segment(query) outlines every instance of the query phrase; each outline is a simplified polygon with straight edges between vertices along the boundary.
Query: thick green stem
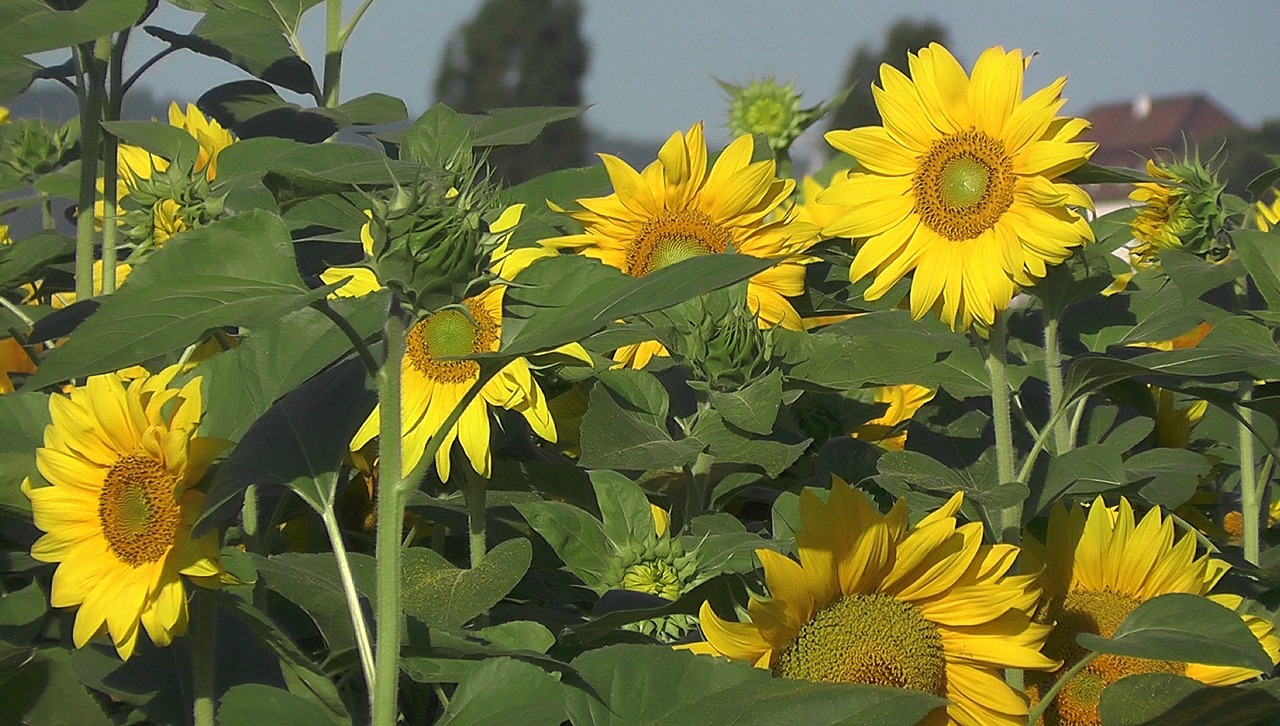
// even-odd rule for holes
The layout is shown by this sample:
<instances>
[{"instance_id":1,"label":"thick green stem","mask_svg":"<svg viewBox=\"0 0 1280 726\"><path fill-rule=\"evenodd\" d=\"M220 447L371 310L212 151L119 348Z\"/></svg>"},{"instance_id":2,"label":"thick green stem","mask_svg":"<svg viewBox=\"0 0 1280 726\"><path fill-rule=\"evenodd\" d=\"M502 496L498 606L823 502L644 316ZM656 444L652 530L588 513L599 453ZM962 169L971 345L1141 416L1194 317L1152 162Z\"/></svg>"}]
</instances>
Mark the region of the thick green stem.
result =
<instances>
[{"instance_id":1,"label":"thick green stem","mask_svg":"<svg viewBox=\"0 0 1280 726\"><path fill-rule=\"evenodd\" d=\"M112 134L103 132L103 195L104 199L102 253L102 293L109 294L116 290L117 277L116 273L118 228L117 221L118 139ZM105 120L112 121L119 120L122 108L124 88L123 83L123 55L129 38L127 29L121 33L117 42L113 45L104 42L110 39L99 39L95 53L107 63L107 74Z\"/></svg>"},{"instance_id":2,"label":"thick green stem","mask_svg":"<svg viewBox=\"0 0 1280 726\"><path fill-rule=\"evenodd\" d=\"M487 479L471 469L469 463L465 465L467 476L467 485L464 491L468 517L470 567L474 569L482 563L487 552L486 509Z\"/></svg>"},{"instance_id":3,"label":"thick green stem","mask_svg":"<svg viewBox=\"0 0 1280 726\"><path fill-rule=\"evenodd\" d=\"M369 631L359 599L346 549L334 511L330 505L321 514L335 557L354 631L361 665L365 678L371 706L375 687L375 667Z\"/></svg>"},{"instance_id":4,"label":"thick green stem","mask_svg":"<svg viewBox=\"0 0 1280 726\"><path fill-rule=\"evenodd\" d=\"M1050 411L1053 412L1065 405L1062 362L1059 339L1059 320L1046 314L1044 337L1045 364L1050 403ZM1060 456L1075 447L1070 432L1070 424L1065 416L1060 415L1056 418L1053 428L1053 436L1056 454Z\"/></svg>"},{"instance_id":5,"label":"thick green stem","mask_svg":"<svg viewBox=\"0 0 1280 726\"><path fill-rule=\"evenodd\" d=\"M685 527L693 519L706 511L709 491L709 477L714 458L706 452L701 452L690 466L688 470L688 494L686 498Z\"/></svg>"},{"instance_id":6,"label":"thick green stem","mask_svg":"<svg viewBox=\"0 0 1280 726\"><path fill-rule=\"evenodd\" d=\"M1254 437L1252 432L1253 410L1246 405L1237 405L1237 411L1241 418L1237 425L1240 474L1240 490L1243 525L1244 555L1247 560L1255 565L1259 563L1260 553L1260 528L1263 493L1257 481L1255 456ZM1242 385L1241 402L1250 401L1252 394L1252 383Z\"/></svg>"},{"instance_id":7,"label":"thick green stem","mask_svg":"<svg viewBox=\"0 0 1280 726\"><path fill-rule=\"evenodd\" d=\"M323 88L321 103L326 109L338 106L344 37L344 30L342 20L342 0L327 0L326 12L326 51L324 63Z\"/></svg>"},{"instance_id":8,"label":"thick green stem","mask_svg":"<svg viewBox=\"0 0 1280 726\"><path fill-rule=\"evenodd\" d=\"M1039 701L1029 714L1027 722L1028 726L1035 726L1060 692L1068 682L1082 671L1096 658L1101 654L1097 652L1090 652L1069 668L1053 685L1048 691L1042 694Z\"/></svg>"},{"instance_id":9,"label":"thick green stem","mask_svg":"<svg viewBox=\"0 0 1280 726\"><path fill-rule=\"evenodd\" d=\"M81 143L81 161L78 202L75 268L75 291L78 301L93 297L93 268L95 245L94 234L96 189L100 135L105 76L94 54L92 45L77 46L75 53L78 66L77 80L80 99Z\"/></svg>"},{"instance_id":10,"label":"thick green stem","mask_svg":"<svg viewBox=\"0 0 1280 726\"><path fill-rule=\"evenodd\" d=\"M990 329L986 363L990 379L992 409L997 455L997 471L1000 484L1016 481L1015 463L1010 396L1006 366L1006 330L1004 316L999 314ZM1019 504L1001 511L1000 521L1002 542L1017 543L1023 506Z\"/></svg>"},{"instance_id":11,"label":"thick green stem","mask_svg":"<svg viewBox=\"0 0 1280 726\"><path fill-rule=\"evenodd\" d=\"M193 714L195 726L214 726L215 692L215 648L216 604L202 593L197 592L192 601L192 607L194 611L193 626L193 641L191 649L191 658L193 693Z\"/></svg>"},{"instance_id":12,"label":"thick green stem","mask_svg":"<svg viewBox=\"0 0 1280 726\"><path fill-rule=\"evenodd\" d=\"M394 726L397 720L401 610L401 535L403 516L402 476L401 367L405 351L405 325L398 304L393 298L385 326L386 356L378 378L380 418L376 542L376 634L374 696L372 723L376 726Z\"/></svg>"}]
</instances>

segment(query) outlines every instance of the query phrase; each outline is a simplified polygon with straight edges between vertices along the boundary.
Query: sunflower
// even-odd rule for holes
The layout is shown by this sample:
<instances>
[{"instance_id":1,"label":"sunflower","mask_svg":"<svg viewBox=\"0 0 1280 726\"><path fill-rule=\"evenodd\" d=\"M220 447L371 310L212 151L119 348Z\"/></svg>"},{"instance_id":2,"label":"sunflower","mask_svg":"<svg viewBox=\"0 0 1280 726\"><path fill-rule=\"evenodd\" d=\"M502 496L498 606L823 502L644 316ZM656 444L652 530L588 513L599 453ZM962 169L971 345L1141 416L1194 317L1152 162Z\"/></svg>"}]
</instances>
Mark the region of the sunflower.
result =
<instances>
[{"instance_id":1,"label":"sunflower","mask_svg":"<svg viewBox=\"0 0 1280 726\"><path fill-rule=\"evenodd\" d=\"M1175 543L1174 524L1155 507L1136 523L1132 506L1122 497L1117 508L1108 508L1099 496L1086 513L1077 505L1068 509L1060 503L1052 510L1045 545L1028 535L1024 539L1021 567L1025 572L1038 572L1044 598L1038 609L1037 620L1055 623L1044 652L1065 662L1056 673L1027 674L1027 686L1033 697L1046 689L1085 654L1075 641L1081 631L1107 637L1139 604L1166 593L1184 593L1205 597L1230 566L1206 554L1196 558L1196 537L1189 532ZM1099 725L1098 698L1104 687L1128 675L1155 672L1176 673L1210 685L1229 685L1258 676L1259 672L1246 669L1102 655L1091 662L1062 689L1043 717L1045 726ZM1280 661L1280 640L1266 619L1240 614L1274 662ZM1236 611L1242 599L1229 595L1214 595L1209 598Z\"/></svg>"},{"instance_id":2,"label":"sunflower","mask_svg":"<svg viewBox=\"0 0 1280 726\"><path fill-rule=\"evenodd\" d=\"M212 532L193 540L190 528L203 507L204 495L192 488L225 442L195 436L202 411L199 378L190 380L178 390L169 386L179 369L175 365L159 373L127 383L117 374L91 376L84 386L50 397L51 424L45 429L43 447L36 450L37 470L53 486L34 488L29 478L21 487L31 501L35 525L45 533L32 547L31 554L36 560L59 563L53 577L51 603L54 607L78 607L73 632L74 645L81 647L97 635L108 631L122 660L133 654L141 629L160 647L187 631L187 596L181 575L192 577L197 584L216 587L223 572L219 557L218 535Z\"/></svg>"},{"instance_id":3,"label":"sunflower","mask_svg":"<svg viewBox=\"0 0 1280 726\"><path fill-rule=\"evenodd\" d=\"M777 265L752 277L748 286L748 304L764 327L782 326L794 330L804 329L801 317L786 298L804 294L805 265L814 260L802 253L817 240L814 228L797 229L783 206L794 189L794 181L776 179L776 165L773 159L752 163L753 139L743 135L729 145L708 172L707 152L701 123L686 132L673 134L659 150L658 159L639 173L616 156L600 155L616 191L608 196L577 200L584 210L570 215L583 225L585 232L541 241L550 248L575 250L635 277L693 257L730 252L781 260ZM661 343L652 341L624 347L615 353L614 360L641 369L654 355L667 355Z\"/></svg>"},{"instance_id":4,"label":"sunflower","mask_svg":"<svg viewBox=\"0 0 1280 726\"><path fill-rule=\"evenodd\" d=\"M481 374L477 361L446 359L498 351L501 340L502 306L506 285L494 285L456 305L437 310L416 321L406 335L406 352L402 361L402 473L407 476L421 459L429 440ZM450 476L450 454L454 440L460 441L474 471L487 478L491 473L489 405L520 412L537 435L547 441L556 442L556 427L544 395L526 358L516 358L486 383L448 433L434 456L437 473L442 482ZM542 248L508 249L509 235L495 249L490 270L501 278L509 280L534 261L554 253ZM354 287L358 296L382 287L371 270L359 268L331 268L320 276L329 283L360 272L346 287ZM381 406L377 406L349 445L352 451L358 451L379 434ZM514 205L490 225L491 234L509 234L518 222L524 205ZM577 342L559 348L555 351L591 364L590 356ZM373 247L371 237L362 229L366 253Z\"/></svg>"},{"instance_id":5,"label":"sunflower","mask_svg":"<svg viewBox=\"0 0 1280 726\"><path fill-rule=\"evenodd\" d=\"M74 291L53 293L50 298L51 306L55 309L60 309L74 304L77 300L77 296ZM94 296L101 295L103 290L103 261L99 259L94 261L92 269L92 290ZM123 285L132 271L132 266L127 263L117 263L115 270L117 288Z\"/></svg>"},{"instance_id":6,"label":"sunflower","mask_svg":"<svg viewBox=\"0 0 1280 726\"><path fill-rule=\"evenodd\" d=\"M827 132L826 139L837 149L853 156L862 168L835 183L818 201L845 206L847 211L823 230L825 235L864 239L851 265L850 278L853 283L874 272L874 280L864 294L869 301L877 299L913 270L910 304L915 319L936 305L944 322L964 331L976 320L990 326L1021 286L1029 285L1072 254L1071 249L1094 239L1089 225L1071 206L1092 207L1090 197L1078 187L1056 179L1087 161L1097 144L1072 141L1089 126L1085 120L1057 117L1065 77L1022 99L1025 60L1020 51L989 48L977 59L971 79L946 48L933 44L908 57L911 79L886 63L881 66L880 86L871 87L885 125Z\"/></svg>"},{"instance_id":7,"label":"sunflower","mask_svg":"<svg viewBox=\"0 0 1280 726\"><path fill-rule=\"evenodd\" d=\"M1191 399L1180 407L1175 392L1158 386L1147 384L1156 405L1155 428L1156 446L1168 448L1186 448L1189 442L1190 430L1202 419L1208 408L1207 400ZM1166 341L1137 343L1130 346L1149 348L1166 351L1194 348L1212 331L1213 324L1205 322L1185 333Z\"/></svg>"},{"instance_id":8,"label":"sunflower","mask_svg":"<svg viewBox=\"0 0 1280 726\"><path fill-rule=\"evenodd\" d=\"M1280 190L1272 190L1273 199L1270 204L1260 201L1256 203L1253 209L1254 215L1254 222L1258 229L1264 232L1268 231L1274 226L1280 224Z\"/></svg>"},{"instance_id":9,"label":"sunflower","mask_svg":"<svg viewBox=\"0 0 1280 726\"><path fill-rule=\"evenodd\" d=\"M1002 679L1004 668L1053 669L1059 665L1039 652L1050 628L1032 623L1030 616L1040 596L1032 575L1007 575L1019 552L1012 544L984 545L982 523L958 524L955 516L963 500L960 493L909 529L905 500L899 500L887 515L880 515L860 492L836 478L827 503L807 489L800 500L802 527L796 534L799 563L768 549L757 550L772 599L752 599L748 606L751 622L724 621L704 602L699 616L706 641L685 646L694 651L748 661L779 676L813 681L850 682L906 688L948 698L950 705L927 723L978 726L1025 723L1028 703Z\"/></svg>"},{"instance_id":10,"label":"sunflower","mask_svg":"<svg viewBox=\"0 0 1280 726\"><path fill-rule=\"evenodd\" d=\"M912 384L890 386L883 386L876 389L873 402L889 404L883 415L860 426L852 432L852 436L892 451L902 451L905 445L906 431L899 426L906 422L926 403L934 397L935 391L926 387Z\"/></svg>"}]
</instances>

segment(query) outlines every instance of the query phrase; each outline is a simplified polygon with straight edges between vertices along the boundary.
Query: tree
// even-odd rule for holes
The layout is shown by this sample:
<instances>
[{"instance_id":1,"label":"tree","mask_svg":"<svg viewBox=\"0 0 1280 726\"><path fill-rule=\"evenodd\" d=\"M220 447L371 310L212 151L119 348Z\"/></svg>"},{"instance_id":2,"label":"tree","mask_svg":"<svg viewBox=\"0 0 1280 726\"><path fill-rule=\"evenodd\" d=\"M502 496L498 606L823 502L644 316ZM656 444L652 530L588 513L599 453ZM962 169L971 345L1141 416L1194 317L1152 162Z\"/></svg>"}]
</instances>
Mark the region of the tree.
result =
<instances>
[{"instance_id":1,"label":"tree","mask_svg":"<svg viewBox=\"0 0 1280 726\"><path fill-rule=\"evenodd\" d=\"M580 34L581 7L577 0L485 0L476 16L456 33L447 46L435 86L435 98L461 112L472 113L500 107L531 106L581 106L581 82L588 65L588 49ZM576 118L551 125L530 145L494 149L489 159L497 175L509 183L518 183L543 173L584 163L586 131L581 119Z\"/></svg>"},{"instance_id":2,"label":"tree","mask_svg":"<svg viewBox=\"0 0 1280 726\"><path fill-rule=\"evenodd\" d=\"M907 65L907 54L935 42L945 45L947 34L945 27L931 19L917 21L909 18L900 18L887 31L884 43L880 49L874 50L867 44L860 45L852 57L845 74L844 86L852 89L844 102L832 113L831 128L844 129L881 124L881 118L875 106L871 88L871 82L879 80L879 68L883 62L905 72Z\"/></svg>"}]
</instances>

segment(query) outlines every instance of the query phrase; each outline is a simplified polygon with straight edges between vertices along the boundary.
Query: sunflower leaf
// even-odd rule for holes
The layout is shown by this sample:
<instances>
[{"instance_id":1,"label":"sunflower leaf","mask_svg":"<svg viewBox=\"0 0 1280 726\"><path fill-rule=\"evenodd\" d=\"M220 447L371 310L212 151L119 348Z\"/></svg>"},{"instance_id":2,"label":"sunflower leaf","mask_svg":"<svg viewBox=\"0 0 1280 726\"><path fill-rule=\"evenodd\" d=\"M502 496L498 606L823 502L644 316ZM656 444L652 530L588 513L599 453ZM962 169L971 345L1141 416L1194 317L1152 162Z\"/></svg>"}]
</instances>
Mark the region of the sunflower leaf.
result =
<instances>
[{"instance_id":1,"label":"sunflower leaf","mask_svg":"<svg viewBox=\"0 0 1280 726\"><path fill-rule=\"evenodd\" d=\"M1237 613L1205 597L1182 593L1169 593L1149 600L1137 606L1117 628L1109 639L1090 633L1079 633L1076 641L1083 647L1096 652L1133 657L1270 671L1273 665L1262 646Z\"/></svg>"},{"instance_id":2,"label":"sunflower leaf","mask_svg":"<svg viewBox=\"0 0 1280 726\"><path fill-rule=\"evenodd\" d=\"M742 663L650 646L616 645L586 652L571 663L590 688L569 690L569 717L576 726L639 726L678 723L713 723L721 725L769 723L802 723L817 726L831 725L876 726L883 724L916 724L944 700L909 690L863 685L831 684L775 678L767 671Z\"/></svg>"},{"instance_id":3,"label":"sunflower leaf","mask_svg":"<svg viewBox=\"0 0 1280 726\"><path fill-rule=\"evenodd\" d=\"M623 548L655 539L655 524L650 504L641 487L628 478L612 470L599 469L590 472L591 481L602 516L603 531L608 538Z\"/></svg>"},{"instance_id":4,"label":"sunflower leaf","mask_svg":"<svg viewBox=\"0 0 1280 726\"><path fill-rule=\"evenodd\" d=\"M78 680L71 666L71 654L60 648L44 648L36 651L35 656L24 662L14 671L9 671L0 676L0 723L49 723L83 724L87 726L108 726L112 723L103 712L96 701Z\"/></svg>"},{"instance_id":5,"label":"sunflower leaf","mask_svg":"<svg viewBox=\"0 0 1280 726\"><path fill-rule=\"evenodd\" d=\"M552 676L536 666L509 658L492 658L471 669L459 684L437 726L464 726L503 723L518 723L533 726L557 726L565 720L565 705L568 688Z\"/></svg>"},{"instance_id":6,"label":"sunflower leaf","mask_svg":"<svg viewBox=\"0 0 1280 726\"><path fill-rule=\"evenodd\" d=\"M477 616L487 611L512 590L528 570L532 560L532 546L528 540L517 538L502 542L489 552L478 566L467 570L457 568L431 549L410 548L405 551L402 579L403 585L402 603L405 612L432 627L458 629Z\"/></svg>"},{"instance_id":7,"label":"sunflower leaf","mask_svg":"<svg viewBox=\"0 0 1280 726\"><path fill-rule=\"evenodd\" d=\"M1208 686L1187 677L1169 673L1146 673L1128 676L1106 688L1100 696L1098 709L1103 723L1115 726L1139 726L1158 723L1162 726L1233 726L1272 723L1280 711L1280 694L1275 679L1247 685L1223 687Z\"/></svg>"},{"instance_id":8,"label":"sunflower leaf","mask_svg":"<svg viewBox=\"0 0 1280 726\"><path fill-rule=\"evenodd\" d=\"M516 508L526 520L548 543L564 563L588 587L598 592L606 590L609 570L617 559L614 547L607 538L600 522L579 507L557 501L541 501L516 504Z\"/></svg>"},{"instance_id":9,"label":"sunflower leaf","mask_svg":"<svg viewBox=\"0 0 1280 726\"><path fill-rule=\"evenodd\" d=\"M310 726L327 723L339 723L322 707L315 702L284 690L257 683L234 685L219 699L217 723L227 726L250 726L269 722L275 726Z\"/></svg>"}]
</instances>

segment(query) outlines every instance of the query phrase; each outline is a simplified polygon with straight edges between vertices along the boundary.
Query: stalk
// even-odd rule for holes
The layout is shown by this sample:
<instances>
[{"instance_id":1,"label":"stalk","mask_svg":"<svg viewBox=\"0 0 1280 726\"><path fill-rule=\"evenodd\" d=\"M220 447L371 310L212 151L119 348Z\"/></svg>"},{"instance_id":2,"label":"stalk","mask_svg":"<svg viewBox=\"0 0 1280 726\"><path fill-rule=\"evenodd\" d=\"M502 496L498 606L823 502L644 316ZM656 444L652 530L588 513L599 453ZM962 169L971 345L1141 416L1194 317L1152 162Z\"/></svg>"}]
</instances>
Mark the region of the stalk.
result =
<instances>
[{"instance_id":1,"label":"stalk","mask_svg":"<svg viewBox=\"0 0 1280 726\"><path fill-rule=\"evenodd\" d=\"M401 367L405 351L405 325L398 303L393 297L389 314L385 324L386 356L378 378L380 416L376 543L376 638L373 709L373 725L378 726L394 726L397 720L401 610L401 546L402 508L401 480L402 476Z\"/></svg>"},{"instance_id":2,"label":"stalk","mask_svg":"<svg viewBox=\"0 0 1280 726\"><path fill-rule=\"evenodd\" d=\"M214 726L215 684L214 680L215 666L215 644L216 610L214 602L201 593L192 599L192 607L194 611L194 632L191 659L193 687L193 718L195 726Z\"/></svg>"},{"instance_id":3,"label":"stalk","mask_svg":"<svg viewBox=\"0 0 1280 726\"><path fill-rule=\"evenodd\" d=\"M365 678L371 706L375 687L375 667L372 647L368 628L359 599L344 542L332 506L328 506L321 514L335 556L344 593L351 618L361 665Z\"/></svg>"},{"instance_id":4,"label":"stalk","mask_svg":"<svg viewBox=\"0 0 1280 726\"><path fill-rule=\"evenodd\" d=\"M117 211L118 152L119 139L112 134L103 132L103 186L104 208L102 254L103 275L102 284L102 294L109 294L116 290L117 237L118 231L116 219ZM111 121L118 120L121 114L124 90L123 75L123 57L129 35L128 28L120 33L118 41L113 45L104 48L104 42L110 39L99 39L94 51L107 66L105 119Z\"/></svg>"},{"instance_id":5,"label":"stalk","mask_svg":"<svg viewBox=\"0 0 1280 726\"><path fill-rule=\"evenodd\" d=\"M1063 405L1064 389L1062 365L1059 338L1059 320L1055 317L1050 316L1045 319L1044 342L1046 377L1048 385L1051 412L1057 411ZM1074 444L1070 431L1070 423L1065 416L1058 416L1053 426L1053 436L1056 454L1060 456L1073 448Z\"/></svg>"},{"instance_id":6,"label":"stalk","mask_svg":"<svg viewBox=\"0 0 1280 726\"><path fill-rule=\"evenodd\" d=\"M322 99L321 104L328 109L338 106L343 47L345 40L342 19L342 0L327 0L326 11L326 52L324 62Z\"/></svg>"},{"instance_id":7,"label":"stalk","mask_svg":"<svg viewBox=\"0 0 1280 726\"><path fill-rule=\"evenodd\" d=\"M1256 472L1254 438L1252 433L1253 411L1249 406L1237 404L1237 411L1241 419L1237 424L1240 465L1240 488L1243 525L1244 555L1247 560L1255 565L1259 563L1260 555L1260 526L1262 502L1262 492L1257 480ZM1241 401L1246 402L1252 398L1252 383L1242 384Z\"/></svg>"},{"instance_id":8,"label":"stalk","mask_svg":"<svg viewBox=\"0 0 1280 726\"><path fill-rule=\"evenodd\" d=\"M1006 326L1004 316L999 314L990 329L986 363L991 385L991 396L997 455L997 471L1000 484L1016 481L1015 464L1010 397L1006 365ZM1022 505L1018 504L1001 511L1000 521L1002 541L1016 543L1021 522Z\"/></svg>"},{"instance_id":9,"label":"stalk","mask_svg":"<svg viewBox=\"0 0 1280 726\"><path fill-rule=\"evenodd\" d=\"M78 68L77 79L77 93L80 103L81 131L81 162L77 220L75 267L75 292L78 300L85 300L93 296L94 226L94 211L100 131L105 80L91 45L83 44L74 49Z\"/></svg>"},{"instance_id":10,"label":"stalk","mask_svg":"<svg viewBox=\"0 0 1280 726\"><path fill-rule=\"evenodd\" d=\"M482 563L487 552L486 511L487 480L471 468L469 462L464 465L467 473L467 484L464 492L468 516L470 566L473 570Z\"/></svg>"}]
</instances>

